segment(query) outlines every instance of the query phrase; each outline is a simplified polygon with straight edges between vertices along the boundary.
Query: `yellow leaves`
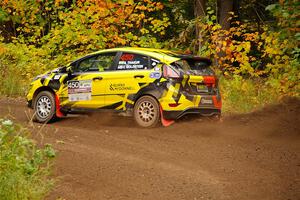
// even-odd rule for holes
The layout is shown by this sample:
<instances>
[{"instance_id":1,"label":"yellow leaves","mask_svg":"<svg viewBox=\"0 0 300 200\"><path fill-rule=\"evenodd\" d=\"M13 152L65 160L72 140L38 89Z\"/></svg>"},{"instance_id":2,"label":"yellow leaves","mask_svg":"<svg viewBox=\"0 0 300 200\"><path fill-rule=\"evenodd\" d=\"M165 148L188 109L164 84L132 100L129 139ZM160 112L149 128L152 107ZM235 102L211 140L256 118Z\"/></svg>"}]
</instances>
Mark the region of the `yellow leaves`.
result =
<instances>
[{"instance_id":1,"label":"yellow leaves","mask_svg":"<svg viewBox=\"0 0 300 200\"><path fill-rule=\"evenodd\" d=\"M139 31L143 34L145 34L149 33L149 30L148 30L144 28L143 28Z\"/></svg>"},{"instance_id":2,"label":"yellow leaves","mask_svg":"<svg viewBox=\"0 0 300 200\"><path fill-rule=\"evenodd\" d=\"M250 42L245 42L244 45L245 43L244 48L246 52L250 52L251 44Z\"/></svg>"},{"instance_id":3,"label":"yellow leaves","mask_svg":"<svg viewBox=\"0 0 300 200\"><path fill-rule=\"evenodd\" d=\"M290 57L286 55L282 56L284 57L280 57L285 61L286 61L290 59Z\"/></svg>"},{"instance_id":4,"label":"yellow leaves","mask_svg":"<svg viewBox=\"0 0 300 200\"><path fill-rule=\"evenodd\" d=\"M145 17L145 15L143 11L139 16L140 19L144 19Z\"/></svg>"},{"instance_id":5,"label":"yellow leaves","mask_svg":"<svg viewBox=\"0 0 300 200\"><path fill-rule=\"evenodd\" d=\"M280 54L280 50L267 46L265 48L265 53L269 54L270 56Z\"/></svg>"},{"instance_id":6,"label":"yellow leaves","mask_svg":"<svg viewBox=\"0 0 300 200\"><path fill-rule=\"evenodd\" d=\"M243 36L246 41L254 41L258 39L259 37L259 33L257 32L253 32L255 33L244 33Z\"/></svg>"},{"instance_id":7,"label":"yellow leaves","mask_svg":"<svg viewBox=\"0 0 300 200\"><path fill-rule=\"evenodd\" d=\"M243 34L240 32L236 32L235 35L240 36Z\"/></svg>"},{"instance_id":8,"label":"yellow leaves","mask_svg":"<svg viewBox=\"0 0 300 200\"><path fill-rule=\"evenodd\" d=\"M147 7L143 5L138 5L140 6L136 6L136 9L144 11L148 10L148 8ZM151 11L152 11L152 10L151 9Z\"/></svg>"},{"instance_id":9,"label":"yellow leaves","mask_svg":"<svg viewBox=\"0 0 300 200\"><path fill-rule=\"evenodd\" d=\"M227 42L225 41L223 41L222 44L225 48L227 46Z\"/></svg>"},{"instance_id":10,"label":"yellow leaves","mask_svg":"<svg viewBox=\"0 0 300 200\"><path fill-rule=\"evenodd\" d=\"M273 38L272 42L270 42L274 45L277 45L278 43L278 39Z\"/></svg>"},{"instance_id":11,"label":"yellow leaves","mask_svg":"<svg viewBox=\"0 0 300 200\"><path fill-rule=\"evenodd\" d=\"M162 3L158 2L157 4L156 2L156 7L158 10L162 10L164 7L164 5Z\"/></svg>"},{"instance_id":12,"label":"yellow leaves","mask_svg":"<svg viewBox=\"0 0 300 200\"><path fill-rule=\"evenodd\" d=\"M221 28L222 27L218 24L214 25L213 25L211 29L213 30L211 31L215 31Z\"/></svg>"},{"instance_id":13,"label":"yellow leaves","mask_svg":"<svg viewBox=\"0 0 300 200\"><path fill-rule=\"evenodd\" d=\"M150 26L152 32L153 31L155 33L160 33L161 35L165 34L165 30L171 23L169 22L169 18L167 17L165 17L161 20L155 19L151 21L151 24L154 26Z\"/></svg>"},{"instance_id":14,"label":"yellow leaves","mask_svg":"<svg viewBox=\"0 0 300 200\"><path fill-rule=\"evenodd\" d=\"M282 58L278 55L276 56L275 57L276 60L280 60Z\"/></svg>"},{"instance_id":15,"label":"yellow leaves","mask_svg":"<svg viewBox=\"0 0 300 200\"><path fill-rule=\"evenodd\" d=\"M55 5L54 3L55 7L57 7L64 3L66 1L64 0L55 0Z\"/></svg>"}]
</instances>

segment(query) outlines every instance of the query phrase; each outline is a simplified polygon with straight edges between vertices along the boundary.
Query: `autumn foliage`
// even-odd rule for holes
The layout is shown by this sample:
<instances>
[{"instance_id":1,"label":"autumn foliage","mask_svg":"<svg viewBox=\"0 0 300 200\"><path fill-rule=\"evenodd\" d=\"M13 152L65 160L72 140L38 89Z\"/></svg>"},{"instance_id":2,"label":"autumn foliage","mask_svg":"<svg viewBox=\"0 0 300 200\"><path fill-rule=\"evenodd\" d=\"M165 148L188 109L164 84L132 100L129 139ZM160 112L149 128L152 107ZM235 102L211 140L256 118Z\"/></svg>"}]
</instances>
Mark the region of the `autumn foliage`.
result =
<instances>
[{"instance_id":1,"label":"autumn foliage","mask_svg":"<svg viewBox=\"0 0 300 200\"><path fill-rule=\"evenodd\" d=\"M162 1L148 0L38 0L19 1L15 0L1 0L0 5L0 78L1 85L0 94L24 94L28 84L32 78L43 71L63 65L69 61L87 53L102 49L123 46L134 46L173 49L209 57L213 60L214 68L221 78L225 110L227 105L230 111L235 109L234 105L249 102L250 106L239 109L247 112L261 105L279 100L285 96L299 96L300 85L299 60L299 2L295 0L284 0L266 7L264 12L268 13L273 19L264 23L257 29L257 24L237 17L235 13L230 13L230 29L225 29L218 23L216 9L212 7L207 7L204 16L191 19L185 18L183 13L188 13L184 6L189 5L189 1L167 0ZM194 34L197 28L198 33ZM208 2L216 2L212 0Z\"/></svg>"}]
</instances>

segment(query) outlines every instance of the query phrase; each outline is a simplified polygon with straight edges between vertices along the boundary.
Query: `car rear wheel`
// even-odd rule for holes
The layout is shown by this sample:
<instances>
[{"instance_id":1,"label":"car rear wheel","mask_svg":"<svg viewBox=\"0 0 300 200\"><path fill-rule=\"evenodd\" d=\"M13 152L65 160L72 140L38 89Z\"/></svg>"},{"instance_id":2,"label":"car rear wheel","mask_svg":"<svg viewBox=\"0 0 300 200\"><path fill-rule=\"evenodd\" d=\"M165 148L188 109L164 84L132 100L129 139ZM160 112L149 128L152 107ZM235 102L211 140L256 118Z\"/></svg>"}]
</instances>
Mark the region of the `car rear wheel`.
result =
<instances>
[{"instance_id":1,"label":"car rear wheel","mask_svg":"<svg viewBox=\"0 0 300 200\"><path fill-rule=\"evenodd\" d=\"M33 120L40 123L46 123L54 119L55 119L56 115L55 114L55 99L54 94L48 91L43 91L39 93L38 94L35 98L34 103L34 111L35 111L34 115Z\"/></svg>"},{"instance_id":2,"label":"car rear wheel","mask_svg":"<svg viewBox=\"0 0 300 200\"><path fill-rule=\"evenodd\" d=\"M159 104L158 103L153 97L149 96L144 96L140 98L139 98L135 104L134 109L134 118L136 122L138 125L146 128L150 127L154 127L158 125L160 120Z\"/></svg>"}]
</instances>

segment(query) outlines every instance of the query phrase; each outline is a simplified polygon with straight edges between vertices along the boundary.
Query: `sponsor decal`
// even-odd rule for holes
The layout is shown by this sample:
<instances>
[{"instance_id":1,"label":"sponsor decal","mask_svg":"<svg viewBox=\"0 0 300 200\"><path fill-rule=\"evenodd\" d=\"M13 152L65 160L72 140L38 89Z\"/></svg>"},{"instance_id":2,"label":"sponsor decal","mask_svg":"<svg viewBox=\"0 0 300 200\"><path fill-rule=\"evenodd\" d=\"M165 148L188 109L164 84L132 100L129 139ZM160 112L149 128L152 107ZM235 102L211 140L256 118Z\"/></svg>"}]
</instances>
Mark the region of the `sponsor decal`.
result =
<instances>
[{"instance_id":1,"label":"sponsor decal","mask_svg":"<svg viewBox=\"0 0 300 200\"><path fill-rule=\"evenodd\" d=\"M141 65L141 61L135 60L133 61L119 61L117 69L122 70L127 69L131 70L129 69L141 69L148 68L142 64Z\"/></svg>"},{"instance_id":2,"label":"sponsor decal","mask_svg":"<svg viewBox=\"0 0 300 200\"><path fill-rule=\"evenodd\" d=\"M160 67L154 67L154 71L160 71Z\"/></svg>"},{"instance_id":3,"label":"sponsor decal","mask_svg":"<svg viewBox=\"0 0 300 200\"><path fill-rule=\"evenodd\" d=\"M159 79L161 77L161 73L159 72L153 72L151 73L150 74L150 78Z\"/></svg>"},{"instance_id":4,"label":"sponsor decal","mask_svg":"<svg viewBox=\"0 0 300 200\"><path fill-rule=\"evenodd\" d=\"M147 69L148 60L143 57L136 56L133 54L123 54L121 57L119 62L118 63L117 69L120 70L125 70L142 69Z\"/></svg>"},{"instance_id":5,"label":"sponsor decal","mask_svg":"<svg viewBox=\"0 0 300 200\"><path fill-rule=\"evenodd\" d=\"M61 76L62 75L56 75L52 78L55 80L59 80Z\"/></svg>"},{"instance_id":6,"label":"sponsor decal","mask_svg":"<svg viewBox=\"0 0 300 200\"><path fill-rule=\"evenodd\" d=\"M134 59L134 55L132 54L123 54L120 59L122 61L132 61Z\"/></svg>"},{"instance_id":7,"label":"sponsor decal","mask_svg":"<svg viewBox=\"0 0 300 200\"><path fill-rule=\"evenodd\" d=\"M158 63L161 63L159 61L152 58L151 59L151 64L153 67L157 66Z\"/></svg>"},{"instance_id":8,"label":"sponsor decal","mask_svg":"<svg viewBox=\"0 0 300 200\"><path fill-rule=\"evenodd\" d=\"M134 90L134 87L130 86L127 86L123 83L112 83L114 84L110 84L109 89L112 91L119 91L130 90Z\"/></svg>"},{"instance_id":9,"label":"sponsor decal","mask_svg":"<svg viewBox=\"0 0 300 200\"><path fill-rule=\"evenodd\" d=\"M68 87L68 93L69 101L84 101L91 100L92 82L91 80L81 80L79 81L77 80L67 81Z\"/></svg>"}]
</instances>

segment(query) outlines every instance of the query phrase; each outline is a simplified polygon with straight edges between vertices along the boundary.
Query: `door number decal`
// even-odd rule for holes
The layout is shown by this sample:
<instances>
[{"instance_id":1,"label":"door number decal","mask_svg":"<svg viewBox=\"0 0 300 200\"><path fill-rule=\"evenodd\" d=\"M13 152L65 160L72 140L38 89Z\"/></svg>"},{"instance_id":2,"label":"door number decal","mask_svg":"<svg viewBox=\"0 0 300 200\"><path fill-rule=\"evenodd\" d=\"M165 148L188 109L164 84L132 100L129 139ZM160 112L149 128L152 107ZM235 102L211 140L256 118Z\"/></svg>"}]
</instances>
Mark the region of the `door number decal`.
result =
<instances>
[{"instance_id":1,"label":"door number decal","mask_svg":"<svg viewBox=\"0 0 300 200\"><path fill-rule=\"evenodd\" d=\"M76 80L72 81L68 81L68 95L69 101L86 101L91 100L92 80L79 80L81 81Z\"/></svg>"}]
</instances>

